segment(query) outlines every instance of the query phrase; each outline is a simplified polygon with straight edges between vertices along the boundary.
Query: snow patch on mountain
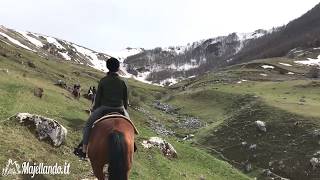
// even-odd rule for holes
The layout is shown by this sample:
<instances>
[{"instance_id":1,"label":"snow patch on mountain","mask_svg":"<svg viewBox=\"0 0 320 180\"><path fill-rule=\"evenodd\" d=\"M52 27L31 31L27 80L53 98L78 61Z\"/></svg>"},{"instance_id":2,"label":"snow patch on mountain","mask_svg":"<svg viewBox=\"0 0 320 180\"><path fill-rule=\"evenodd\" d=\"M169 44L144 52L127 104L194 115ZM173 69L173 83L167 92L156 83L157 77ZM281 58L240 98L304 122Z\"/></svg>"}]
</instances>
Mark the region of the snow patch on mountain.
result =
<instances>
[{"instance_id":1,"label":"snow patch on mountain","mask_svg":"<svg viewBox=\"0 0 320 180\"><path fill-rule=\"evenodd\" d=\"M280 65L288 66L289 67L293 65L287 63L283 63L279 62Z\"/></svg>"},{"instance_id":2,"label":"snow patch on mountain","mask_svg":"<svg viewBox=\"0 0 320 180\"><path fill-rule=\"evenodd\" d=\"M92 63L91 67L95 68L102 71L106 72L108 71L106 66L106 62L103 60L99 60L97 56L97 53L85 48L79 46L75 44L72 44L73 47L80 53L89 58L91 63Z\"/></svg>"},{"instance_id":3,"label":"snow patch on mountain","mask_svg":"<svg viewBox=\"0 0 320 180\"><path fill-rule=\"evenodd\" d=\"M60 52L58 53L62 55L64 59L69 60L71 60L71 58L65 51L64 53ZM79 64L79 61L78 62Z\"/></svg>"},{"instance_id":4,"label":"snow patch on mountain","mask_svg":"<svg viewBox=\"0 0 320 180\"><path fill-rule=\"evenodd\" d=\"M46 40L50 43L55 45L58 49L64 50L65 49L64 46L63 46L54 38L49 36L45 36Z\"/></svg>"},{"instance_id":5,"label":"snow patch on mountain","mask_svg":"<svg viewBox=\"0 0 320 180\"><path fill-rule=\"evenodd\" d=\"M10 41L16 45L17 45L25 49L32 51L35 51L26 46L22 44L17 40L13 38L12 38L6 34L2 32L0 32L0 35L6 38Z\"/></svg>"},{"instance_id":6,"label":"snow patch on mountain","mask_svg":"<svg viewBox=\"0 0 320 180\"><path fill-rule=\"evenodd\" d=\"M133 78L139 81L146 83L151 84L151 82L146 80L150 73L151 72L144 72L142 73L138 73L138 75L137 76L133 76Z\"/></svg>"},{"instance_id":7,"label":"snow patch on mountain","mask_svg":"<svg viewBox=\"0 0 320 180\"><path fill-rule=\"evenodd\" d=\"M255 39L261 37L265 35L266 34L262 32L258 32L254 31L256 32L246 33L236 33L240 41L242 41L250 39Z\"/></svg>"},{"instance_id":8,"label":"snow patch on mountain","mask_svg":"<svg viewBox=\"0 0 320 180\"><path fill-rule=\"evenodd\" d=\"M43 47L43 43L40 41L30 36L29 33L22 31L18 31L21 35L33 44L38 47Z\"/></svg>"},{"instance_id":9,"label":"snow patch on mountain","mask_svg":"<svg viewBox=\"0 0 320 180\"><path fill-rule=\"evenodd\" d=\"M294 61L295 63L302 64L310 66L320 66L320 55L318 55L317 59L307 58L307 60L299 61Z\"/></svg>"},{"instance_id":10,"label":"snow patch on mountain","mask_svg":"<svg viewBox=\"0 0 320 180\"><path fill-rule=\"evenodd\" d=\"M178 67L177 70L180 71L186 71L192 69L197 68L200 66L196 64L191 64L187 63L183 65Z\"/></svg>"},{"instance_id":11,"label":"snow patch on mountain","mask_svg":"<svg viewBox=\"0 0 320 180\"><path fill-rule=\"evenodd\" d=\"M172 64L167 67L170 69L171 69L179 71L183 71L191 69L198 67L197 65L194 65L187 63L182 65L177 66L176 64Z\"/></svg>"},{"instance_id":12,"label":"snow patch on mountain","mask_svg":"<svg viewBox=\"0 0 320 180\"><path fill-rule=\"evenodd\" d=\"M187 50L188 46L172 46L168 47L162 48L163 51L172 52L176 54L181 54L185 52Z\"/></svg>"},{"instance_id":13,"label":"snow patch on mountain","mask_svg":"<svg viewBox=\"0 0 320 180\"><path fill-rule=\"evenodd\" d=\"M265 69L274 69L274 66L268 65L262 65L261 67Z\"/></svg>"},{"instance_id":14,"label":"snow patch on mountain","mask_svg":"<svg viewBox=\"0 0 320 180\"><path fill-rule=\"evenodd\" d=\"M132 56L136 54L138 54L142 52L144 50L141 48L126 48L126 49L118 51L111 52L107 52L107 54L111 55L112 57L116 58L120 61L123 62L127 57Z\"/></svg>"},{"instance_id":15,"label":"snow patch on mountain","mask_svg":"<svg viewBox=\"0 0 320 180\"><path fill-rule=\"evenodd\" d=\"M127 57L135 55L140 53L144 51L143 50L142 48L132 48L128 47L128 48L118 51L108 52L107 54L111 55L112 57L117 58L120 62L120 66L121 76L127 78L133 78L139 81L150 84L150 82L145 80L146 79L148 75L144 73L141 73L136 77L127 72L126 67L127 66L124 62L124 61Z\"/></svg>"},{"instance_id":16,"label":"snow patch on mountain","mask_svg":"<svg viewBox=\"0 0 320 180\"><path fill-rule=\"evenodd\" d=\"M175 84L179 82L176 78L171 77L171 78L166 79L161 81L159 84L162 86L169 86Z\"/></svg>"},{"instance_id":17,"label":"snow patch on mountain","mask_svg":"<svg viewBox=\"0 0 320 180\"><path fill-rule=\"evenodd\" d=\"M236 52L239 52L244 46L246 41L250 39L255 39L263 36L268 32L266 32L262 30L258 30L250 33L236 33L237 36L239 41L240 41L240 45L239 46L236 50Z\"/></svg>"}]
</instances>

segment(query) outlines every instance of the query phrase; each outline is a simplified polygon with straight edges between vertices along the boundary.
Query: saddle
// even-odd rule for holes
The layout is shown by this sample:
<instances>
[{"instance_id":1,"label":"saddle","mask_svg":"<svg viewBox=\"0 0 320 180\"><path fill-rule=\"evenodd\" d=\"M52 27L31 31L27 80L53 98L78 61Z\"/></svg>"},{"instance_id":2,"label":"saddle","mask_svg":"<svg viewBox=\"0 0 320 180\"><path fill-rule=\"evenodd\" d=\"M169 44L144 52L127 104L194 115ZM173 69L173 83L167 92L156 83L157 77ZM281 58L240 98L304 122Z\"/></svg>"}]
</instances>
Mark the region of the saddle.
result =
<instances>
[{"instance_id":1,"label":"saddle","mask_svg":"<svg viewBox=\"0 0 320 180\"><path fill-rule=\"evenodd\" d=\"M134 124L129 118L118 112L112 112L110 113L109 113L105 115L99 119L94 122L92 128L98 123L102 121L107 120L111 118L121 118L125 120L131 124L134 129L135 134L138 135L139 133L139 132Z\"/></svg>"}]
</instances>

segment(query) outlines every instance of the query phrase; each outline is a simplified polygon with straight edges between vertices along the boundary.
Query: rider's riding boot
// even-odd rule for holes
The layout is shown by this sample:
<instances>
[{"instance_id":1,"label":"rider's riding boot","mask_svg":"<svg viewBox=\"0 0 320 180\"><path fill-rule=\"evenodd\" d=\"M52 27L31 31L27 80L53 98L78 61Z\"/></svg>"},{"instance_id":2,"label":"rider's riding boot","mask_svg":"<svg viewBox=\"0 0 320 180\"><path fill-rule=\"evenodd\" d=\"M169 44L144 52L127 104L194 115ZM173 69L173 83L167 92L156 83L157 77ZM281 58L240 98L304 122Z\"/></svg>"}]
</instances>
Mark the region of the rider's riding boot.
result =
<instances>
[{"instance_id":1,"label":"rider's riding boot","mask_svg":"<svg viewBox=\"0 0 320 180\"><path fill-rule=\"evenodd\" d=\"M135 141L134 143L134 152L138 151L137 150L137 147Z\"/></svg>"},{"instance_id":2,"label":"rider's riding boot","mask_svg":"<svg viewBox=\"0 0 320 180\"><path fill-rule=\"evenodd\" d=\"M74 152L73 153L77 156L81 158L86 158L86 152L85 154L82 150L83 145L82 140L79 145L75 148L74 147Z\"/></svg>"}]
</instances>

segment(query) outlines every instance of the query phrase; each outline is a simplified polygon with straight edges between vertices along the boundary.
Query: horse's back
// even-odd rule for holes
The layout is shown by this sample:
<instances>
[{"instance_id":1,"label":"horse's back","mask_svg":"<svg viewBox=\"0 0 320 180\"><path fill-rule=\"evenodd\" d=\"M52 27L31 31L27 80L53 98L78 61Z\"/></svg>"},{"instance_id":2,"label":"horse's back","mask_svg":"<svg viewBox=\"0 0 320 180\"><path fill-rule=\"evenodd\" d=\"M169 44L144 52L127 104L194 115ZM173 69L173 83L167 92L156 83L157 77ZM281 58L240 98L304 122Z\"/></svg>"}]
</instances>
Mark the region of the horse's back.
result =
<instances>
[{"instance_id":1,"label":"horse's back","mask_svg":"<svg viewBox=\"0 0 320 180\"><path fill-rule=\"evenodd\" d=\"M119 133L123 135L126 146L129 146L127 147L130 152L133 147L134 139L134 129L132 125L126 120L122 118L109 118L111 119L104 120L96 124L95 125L91 131L88 147L88 151L89 159L91 155L91 157L98 156L97 154L100 154L100 152L106 152L108 147L110 146L108 143L108 136L109 138L112 133ZM107 162L107 158L103 158L106 160Z\"/></svg>"},{"instance_id":2,"label":"horse's back","mask_svg":"<svg viewBox=\"0 0 320 180\"><path fill-rule=\"evenodd\" d=\"M96 123L92 130L92 132L98 132L102 131L103 134L107 134L112 132L114 131L121 132L127 134L134 134L135 133L133 125L125 119L120 117L121 118L117 117L118 118L109 118L105 120L99 121L101 122ZM93 134L92 136L94 136Z\"/></svg>"}]
</instances>

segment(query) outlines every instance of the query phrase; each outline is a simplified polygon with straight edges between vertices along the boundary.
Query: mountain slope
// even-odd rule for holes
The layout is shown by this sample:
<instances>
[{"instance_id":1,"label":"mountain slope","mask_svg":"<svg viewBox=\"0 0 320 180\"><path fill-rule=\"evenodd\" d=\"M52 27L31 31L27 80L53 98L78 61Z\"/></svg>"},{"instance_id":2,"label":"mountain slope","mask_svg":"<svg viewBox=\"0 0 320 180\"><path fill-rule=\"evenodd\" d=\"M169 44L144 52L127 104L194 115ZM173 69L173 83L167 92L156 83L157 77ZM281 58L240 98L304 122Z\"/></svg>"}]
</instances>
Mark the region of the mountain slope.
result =
<instances>
[{"instance_id":1,"label":"mountain slope","mask_svg":"<svg viewBox=\"0 0 320 180\"><path fill-rule=\"evenodd\" d=\"M258 39L249 42L246 47L243 48L242 51L237 54L234 59L233 64L241 62L244 62L256 59L275 57L279 57L284 56L292 49L302 47L300 48L305 48L320 47L320 3L312 9L300 17L290 22L286 25L271 33Z\"/></svg>"},{"instance_id":2,"label":"mountain slope","mask_svg":"<svg viewBox=\"0 0 320 180\"><path fill-rule=\"evenodd\" d=\"M159 47L151 50L146 50L138 54L128 57L124 62L129 65L127 67L128 72L144 78L155 83L165 84L169 85L186 78L223 66L232 60L233 55L239 52L247 43L253 39L258 38L266 34L268 31L258 30L251 33L233 33L228 35L204 40L183 46L163 48Z\"/></svg>"},{"instance_id":3,"label":"mountain slope","mask_svg":"<svg viewBox=\"0 0 320 180\"><path fill-rule=\"evenodd\" d=\"M40 34L29 32L11 30L3 26L0 26L0 41L1 41L16 47L25 49L37 54L46 58L53 58L70 61L75 63L82 64L86 65L105 72L107 71L105 64L105 62L110 56L106 54L97 52L92 50L70 42L56 38Z\"/></svg>"}]
</instances>

